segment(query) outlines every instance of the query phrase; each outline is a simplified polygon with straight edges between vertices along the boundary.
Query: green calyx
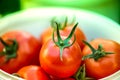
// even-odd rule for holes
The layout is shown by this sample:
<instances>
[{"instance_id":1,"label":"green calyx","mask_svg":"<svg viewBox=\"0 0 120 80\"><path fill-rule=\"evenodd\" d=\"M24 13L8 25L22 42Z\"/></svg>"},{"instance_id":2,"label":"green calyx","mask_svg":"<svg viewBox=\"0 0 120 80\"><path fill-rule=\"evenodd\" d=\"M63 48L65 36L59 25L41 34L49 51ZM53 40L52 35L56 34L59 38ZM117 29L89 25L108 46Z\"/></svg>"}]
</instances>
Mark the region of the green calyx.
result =
<instances>
[{"instance_id":1,"label":"green calyx","mask_svg":"<svg viewBox=\"0 0 120 80\"><path fill-rule=\"evenodd\" d=\"M18 48L18 44L16 40L13 40L9 39L8 41L13 43L9 44L6 44L8 43L4 42L2 38L0 38L1 43L4 45L3 51L1 53L0 51L0 56L5 56L5 63L9 61L10 59L15 58L16 58L17 54L16 53ZM3 63L4 63L4 62L3 61Z\"/></svg>"},{"instance_id":2,"label":"green calyx","mask_svg":"<svg viewBox=\"0 0 120 80\"><path fill-rule=\"evenodd\" d=\"M87 78L86 73L85 64L81 65L80 67L73 77L76 79L74 80L96 80L94 78L88 77Z\"/></svg>"},{"instance_id":3,"label":"green calyx","mask_svg":"<svg viewBox=\"0 0 120 80\"><path fill-rule=\"evenodd\" d=\"M114 54L111 52L105 52L102 46L103 45L98 45L98 49L97 50L92 47L87 41L82 41L91 49L92 53L93 54L89 54L85 56L83 56L82 60L84 60L88 58L92 58L96 61L100 58L105 56L109 54Z\"/></svg>"},{"instance_id":4,"label":"green calyx","mask_svg":"<svg viewBox=\"0 0 120 80\"><path fill-rule=\"evenodd\" d=\"M56 19L56 17L52 18L51 23L51 27L54 29L56 29L56 26L55 21L56 23L56 20L59 25L58 29L59 28L61 30L62 30L68 25L68 17L66 15L64 18L64 22L62 22ZM69 22L69 26L70 25L75 23L75 18L74 16L72 20L70 24ZM59 24L62 23L64 24Z\"/></svg>"},{"instance_id":5,"label":"green calyx","mask_svg":"<svg viewBox=\"0 0 120 80\"><path fill-rule=\"evenodd\" d=\"M57 42L54 37L54 33L55 29L53 32L52 38L54 42L60 49L60 58L62 61L62 55L64 48L71 47L69 46L73 45L73 43L74 43L76 39L75 35L74 34L74 39L72 43L69 43L69 42L73 35L78 24L78 23L75 24L69 35L66 39L63 40L60 35L59 29L59 25L56 21L55 23L57 27L56 31L57 30L56 32L57 36Z\"/></svg>"}]
</instances>

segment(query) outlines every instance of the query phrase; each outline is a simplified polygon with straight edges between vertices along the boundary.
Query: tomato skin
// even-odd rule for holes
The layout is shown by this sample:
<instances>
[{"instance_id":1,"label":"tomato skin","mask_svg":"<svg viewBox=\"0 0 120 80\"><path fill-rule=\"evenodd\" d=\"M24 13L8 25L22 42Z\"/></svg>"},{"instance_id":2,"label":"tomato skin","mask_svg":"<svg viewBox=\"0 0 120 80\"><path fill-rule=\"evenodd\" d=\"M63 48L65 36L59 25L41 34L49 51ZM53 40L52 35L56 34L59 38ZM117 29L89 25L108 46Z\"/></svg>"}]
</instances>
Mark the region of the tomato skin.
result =
<instances>
[{"instance_id":1,"label":"tomato skin","mask_svg":"<svg viewBox=\"0 0 120 80\"><path fill-rule=\"evenodd\" d=\"M76 40L81 48L82 50L85 45L82 41L82 40L86 40L86 37L83 31L77 26L76 30L75 31ZM53 28L52 27L48 27L40 36L40 40L42 44L46 43L48 40L52 38ZM68 25L63 29L60 30L60 34L64 36L64 35L68 36L72 29L74 25L72 24L73 25Z\"/></svg>"},{"instance_id":2,"label":"tomato skin","mask_svg":"<svg viewBox=\"0 0 120 80\"><path fill-rule=\"evenodd\" d=\"M15 58L10 59L8 62L0 65L0 69L1 69L9 73L13 73L17 71L22 67L30 64L38 64L39 62L39 56L38 58L40 47L39 40L34 37L30 34L24 31L19 31L15 30L17 31L11 31L7 32L2 35L2 39L5 41L9 39L16 39L16 40L18 43L18 49L16 53L17 55L17 57ZM5 60L5 56L1 56L0 59L0 63L3 63ZM1 47L0 52L3 48L2 46L4 45L0 45L1 46L0 49Z\"/></svg>"},{"instance_id":3,"label":"tomato skin","mask_svg":"<svg viewBox=\"0 0 120 80\"><path fill-rule=\"evenodd\" d=\"M67 79L63 79L66 80L76 80L73 78L65 78Z\"/></svg>"},{"instance_id":4,"label":"tomato skin","mask_svg":"<svg viewBox=\"0 0 120 80\"><path fill-rule=\"evenodd\" d=\"M40 36L40 40L42 45L48 41L48 40L52 38L53 28L49 27L48 28L44 30Z\"/></svg>"},{"instance_id":5,"label":"tomato skin","mask_svg":"<svg viewBox=\"0 0 120 80\"><path fill-rule=\"evenodd\" d=\"M53 76L55 76L59 78L66 78L72 76L78 69L80 67L82 54L81 55L81 50L77 42L76 42L71 46L69 48L65 48L63 51L62 58L64 60L60 60L60 56L59 47L55 45L53 41L52 40L48 40L48 41L45 45L44 43L41 49L39 58L41 67L49 74ZM70 40L70 44L72 41L73 40Z\"/></svg>"},{"instance_id":6,"label":"tomato skin","mask_svg":"<svg viewBox=\"0 0 120 80\"><path fill-rule=\"evenodd\" d=\"M95 60L90 58L85 60L86 74L90 77L92 77L98 79L103 78L110 75L119 70L120 70L120 44L117 43L117 42L110 40L100 38L96 38L98 39L95 39L89 43L91 44L93 48L97 49L99 44L102 44L103 48L105 52L112 52L115 54L109 54L104 57L101 58L96 61ZM92 53L89 47L88 49L88 46L85 46L82 52L84 56L88 54L91 54Z\"/></svg>"},{"instance_id":7,"label":"tomato skin","mask_svg":"<svg viewBox=\"0 0 120 80\"><path fill-rule=\"evenodd\" d=\"M26 80L50 80L49 75L48 77L48 73L47 75L46 73L40 66L32 65L28 65L30 66L25 66L20 69L17 73L18 75Z\"/></svg>"},{"instance_id":8,"label":"tomato skin","mask_svg":"<svg viewBox=\"0 0 120 80\"><path fill-rule=\"evenodd\" d=\"M76 79L71 77L65 78L60 78L53 76L50 75L51 80L74 80Z\"/></svg>"},{"instance_id":9,"label":"tomato skin","mask_svg":"<svg viewBox=\"0 0 120 80\"><path fill-rule=\"evenodd\" d=\"M73 78L53 78L53 77L50 79L55 80L76 80Z\"/></svg>"},{"instance_id":10,"label":"tomato skin","mask_svg":"<svg viewBox=\"0 0 120 80\"><path fill-rule=\"evenodd\" d=\"M77 27L74 34L75 34L77 43L78 43L81 49L82 50L85 45L83 42L83 40L87 40L85 35L83 31L78 27L80 26L77 26ZM68 25L68 27L66 27L67 31L69 31L69 34L72 29L74 25Z\"/></svg>"}]
</instances>

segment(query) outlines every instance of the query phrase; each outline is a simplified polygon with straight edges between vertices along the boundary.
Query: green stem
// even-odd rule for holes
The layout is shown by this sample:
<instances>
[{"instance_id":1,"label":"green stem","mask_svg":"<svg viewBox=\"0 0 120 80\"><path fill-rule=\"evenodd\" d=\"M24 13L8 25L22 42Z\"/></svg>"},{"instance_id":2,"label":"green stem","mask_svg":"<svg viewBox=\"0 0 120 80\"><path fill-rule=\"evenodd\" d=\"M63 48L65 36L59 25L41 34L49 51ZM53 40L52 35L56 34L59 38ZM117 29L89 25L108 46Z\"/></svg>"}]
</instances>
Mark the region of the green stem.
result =
<instances>
[{"instance_id":1,"label":"green stem","mask_svg":"<svg viewBox=\"0 0 120 80\"><path fill-rule=\"evenodd\" d=\"M70 25L74 24L76 19L75 15L74 15L70 24Z\"/></svg>"},{"instance_id":2,"label":"green stem","mask_svg":"<svg viewBox=\"0 0 120 80\"><path fill-rule=\"evenodd\" d=\"M74 80L96 80L93 78L87 77L86 74L85 64L84 64L81 66L80 67L76 73L73 77L76 79Z\"/></svg>"},{"instance_id":3,"label":"green stem","mask_svg":"<svg viewBox=\"0 0 120 80\"><path fill-rule=\"evenodd\" d=\"M56 27L55 21L56 17L53 17L51 21L51 26L54 30Z\"/></svg>"},{"instance_id":4,"label":"green stem","mask_svg":"<svg viewBox=\"0 0 120 80\"><path fill-rule=\"evenodd\" d=\"M88 42L83 40L84 43L88 46L89 46L89 47L93 53L96 51Z\"/></svg>"},{"instance_id":5,"label":"green stem","mask_svg":"<svg viewBox=\"0 0 120 80\"><path fill-rule=\"evenodd\" d=\"M79 23L76 23L73 28L69 35L65 40L67 43L71 38L72 36L70 35L74 34L76 28L78 24Z\"/></svg>"},{"instance_id":6,"label":"green stem","mask_svg":"<svg viewBox=\"0 0 120 80\"><path fill-rule=\"evenodd\" d=\"M65 19L62 29L64 29L67 25L68 19L66 15Z\"/></svg>"},{"instance_id":7,"label":"green stem","mask_svg":"<svg viewBox=\"0 0 120 80\"><path fill-rule=\"evenodd\" d=\"M65 16L65 20L64 20L63 24L59 24L61 23L59 20L58 21L56 17L53 17L51 21L51 27L55 30L56 29L56 25L55 22L57 21L58 26L59 25L59 29L62 30L68 25L71 25L75 23L76 17L74 15L72 20L71 23L68 24L68 18L69 17Z\"/></svg>"},{"instance_id":8,"label":"green stem","mask_svg":"<svg viewBox=\"0 0 120 80\"><path fill-rule=\"evenodd\" d=\"M62 57L62 55L64 48L70 47L72 44L73 46L73 44L75 41L76 39L74 34L74 39L72 43L69 43L69 42L73 35L75 31L75 27L76 28L78 24L77 22L71 31L68 37L64 40L63 41L60 35L59 28L59 26L57 22L54 23L56 23L57 31L56 30L57 37L57 41L55 40L54 35L54 30L53 33L52 38L54 43L60 48L60 59L63 60Z\"/></svg>"},{"instance_id":9,"label":"green stem","mask_svg":"<svg viewBox=\"0 0 120 80\"><path fill-rule=\"evenodd\" d=\"M109 54L114 54L111 52L105 52L101 44L98 45L98 49L94 49L87 41L82 41L91 49L92 53L93 54L89 54L87 55L82 57L82 60L84 60L88 58L92 58L96 61L100 58L105 56Z\"/></svg>"},{"instance_id":10,"label":"green stem","mask_svg":"<svg viewBox=\"0 0 120 80\"><path fill-rule=\"evenodd\" d=\"M58 43L61 44L63 43L63 41L60 35L59 28L60 27L57 27L57 35ZM60 26L57 22L55 22L57 26Z\"/></svg>"},{"instance_id":11,"label":"green stem","mask_svg":"<svg viewBox=\"0 0 120 80\"><path fill-rule=\"evenodd\" d=\"M56 29L56 17L53 17L52 21L51 19L51 26L55 31ZM59 25L59 29L62 30L63 30L64 26L63 28L62 24L60 24L61 23L57 21L58 26Z\"/></svg>"},{"instance_id":12,"label":"green stem","mask_svg":"<svg viewBox=\"0 0 120 80\"><path fill-rule=\"evenodd\" d=\"M9 61L11 59L16 57L18 55L16 53L18 48L18 44L16 40L13 40L9 39L8 41L13 43L9 44L2 40L4 39L0 38L1 43L4 45L3 51L1 53L0 51L0 56L5 56L6 57L5 62L5 63Z\"/></svg>"},{"instance_id":13,"label":"green stem","mask_svg":"<svg viewBox=\"0 0 120 80\"><path fill-rule=\"evenodd\" d=\"M64 49L64 47L60 47L60 60L63 61L62 54L62 53Z\"/></svg>"}]
</instances>

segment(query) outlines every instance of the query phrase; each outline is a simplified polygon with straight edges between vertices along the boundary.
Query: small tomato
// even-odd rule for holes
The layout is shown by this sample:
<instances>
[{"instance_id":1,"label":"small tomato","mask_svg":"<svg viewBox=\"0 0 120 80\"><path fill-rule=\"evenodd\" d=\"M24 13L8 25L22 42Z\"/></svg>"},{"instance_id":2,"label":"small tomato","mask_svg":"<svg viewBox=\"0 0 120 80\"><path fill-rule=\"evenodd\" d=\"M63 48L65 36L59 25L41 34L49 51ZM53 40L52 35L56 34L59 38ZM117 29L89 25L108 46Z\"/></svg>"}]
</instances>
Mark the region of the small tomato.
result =
<instances>
[{"instance_id":1,"label":"small tomato","mask_svg":"<svg viewBox=\"0 0 120 80\"><path fill-rule=\"evenodd\" d=\"M47 75L46 73L40 66L32 65L28 65L30 66L26 66L22 67L19 71L18 69L17 75L26 80L50 80L49 75L48 77L48 73Z\"/></svg>"}]
</instances>

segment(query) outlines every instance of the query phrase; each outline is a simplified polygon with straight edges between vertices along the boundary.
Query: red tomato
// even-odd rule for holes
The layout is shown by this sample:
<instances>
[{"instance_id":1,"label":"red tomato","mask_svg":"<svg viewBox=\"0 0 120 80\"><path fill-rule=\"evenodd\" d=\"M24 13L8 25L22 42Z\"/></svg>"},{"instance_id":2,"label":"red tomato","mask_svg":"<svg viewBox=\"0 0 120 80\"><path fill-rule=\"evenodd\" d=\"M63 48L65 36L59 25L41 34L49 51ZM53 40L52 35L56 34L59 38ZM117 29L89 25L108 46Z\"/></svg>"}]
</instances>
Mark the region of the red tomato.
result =
<instances>
[{"instance_id":1,"label":"red tomato","mask_svg":"<svg viewBox=\"0 0 120 80\"><path fill-rule=\"evenodd\" d=\"M73 78L67 78L65 79L60 79L63 80L76 80Z\"/></svg>"},{"instance_id":2,"label":"red tomato","mask_svg":"<svg viewBox=\"0 0 120 80\"><path fill-rule=\"evenodd\" d=\"M91 50L87 45L85 46L82 52L84 56L88 55L89 55L89 58L88 57L88 56L87 56L85 61L86 73L89 77L92 77L98 79L108 76L119 70L120 70L120 44L117 43L117 42L110 40L99 38L96 39L90 42L90 44L93 48L92 47L92 52ZM102 46L99 46L100 45Z\"/></svg>"},{"instance_id":3,"label":"red tomato","mask_svg":"<svg viewBox=\"0 0 120 80\"><path fill-rule=\"evenodd\" d=\"M65 78L60 78L53 76L50 75L51 80L74 80L76 79L71 77Z\"/></svg>"},{"instance_id":4,"label":"red tomato","mask_svg":"<svg viewBox=\"0 0 120 80\"><path fill-rule=\"evenodd\" d=\"M58 42L55 42L54 38L52 41L52 39L48 40L48 42L44 44L43 45L40 52L40 64L43 69L49 74L53 76L55 76L59 78L66 78L71 76L76 73L76 72L80 66L81 62L81 50L77 42L74 42L74 44L72 39L67 40L69 41L67 42L64 40L69 39L65 37L67 36L61 36L62 39L65 39L63 40L60 39L60 35L58 35L58 33L57 32L57 34L58 38L57 36L58 40L59 38ZM69 46L66 45L70 45L68 44L72 44L73 45ZM65 46L66 46L68 47L64 48L62 47ZM61 53L61 48L62 50L62 56ZM58 32L58 28L57 26L57 31Z\"/></svg>"},{"instance_id":5,"label":"red tomato","mask_svg":"<svg viewBox=\"0 0 120 80\"><path fill-rule=\"evenodd\" d=\"M76 80L73 78L52 78L52 80Z\"/></svg>"},{"instance_id":6,"label":"red tomato","mask_svg":"<svg viewBox=\"0 0 120 80\"><path fill-rule=\"evenodd\" d=\"M63 56L62 54L63 59L61 62L60 55L59 50L60 50L58 46L56 46L52 40L49 40L47 43L42 46L40 53L40 62L41 66L47 73L60 78L65 78L73 75L77 71L80 66L81 62L81 51L78 44L76 42L71 46L69 48L65 48L63 51Z\"/></svg>"},{"instance_id":7,"label":"red tomato","mask_svg":"<svg viewBox=\"0 0 120 80\"><path fill-rule=\"evenodd\" d=\"M39 56L40 45L38 40L30 34L26 32L22 31L10 31L2 35L2 38L1 36L0 41L3 43L0 43L0 53L1 51L0 55L1 53L0 58L0 69L1 69L9 73L13 73L17 71L22 67L26 65L32 64L39 63L39 59L38 54ZM4 45L1 44L4 43Z\"/></svg>"},{"instance_id":8,"label":"red tomato","mask_svg":"<svg viewBox=\"0 0 120 80\"><path fill-rule=\"evenodd\" d=\"M86 37L84 33L79 27L78 25L77 27L74 34L75 34L76 38L76 40L81 48L82 50L84 46L84 42L83 44L82 40L86 40ZM51 27L53 26L49 27L42 33L40 37L41 41L42 44L46 43L48 40L52 38L52 34L55 27ZM59 29L60 27L60 33L61 35L65 35L68 36L68 35L71 31L74 25L75 24L67 24L67 22L65 27L61 26L63 27L62 29L60 25ZM62 24L61 23L61 25L62 25ZM67 34L66 35L66 33L67 33Z\"/></svg>"},{"instance_id":9,"label":"red tomato","mask_svg":"<svg viewBox=\"0 0 120 80\"><path fill-rule=\"evenodd\" d=\"M39 66L33 65L28 65L30 66L25 66L20 69L17 73L19 76L26 80L50 80L49 76L48 76L44 70Z\"/></svg>"}]
</instances>

